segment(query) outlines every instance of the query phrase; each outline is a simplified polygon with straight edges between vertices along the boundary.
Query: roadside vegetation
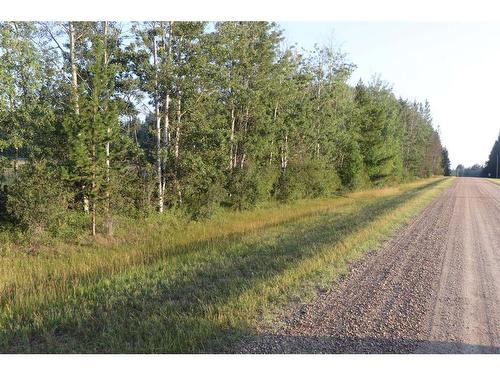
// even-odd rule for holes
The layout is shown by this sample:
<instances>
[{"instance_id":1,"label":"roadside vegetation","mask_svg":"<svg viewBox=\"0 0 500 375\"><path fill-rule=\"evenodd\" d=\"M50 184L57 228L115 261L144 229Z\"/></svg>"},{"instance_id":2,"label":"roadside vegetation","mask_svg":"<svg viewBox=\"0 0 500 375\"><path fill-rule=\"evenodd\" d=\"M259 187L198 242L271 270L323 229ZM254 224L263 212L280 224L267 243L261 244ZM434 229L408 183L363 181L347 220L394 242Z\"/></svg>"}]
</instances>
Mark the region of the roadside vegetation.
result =
<instances>
[{"instance_id":1,"label":"roadside vegetation","mask_svg":"<svg viewBox=\"0 0 500 375\"><path fill-rule=\"evenodd\" d=\"M285 46L279 25L271 22L104 22L0 22L0 226L15 231L15 236L46 241L62 237L66 240L85 234L113 237L123 221L143 218L155 213L177 213L195 220L208 218L222 208L241 210L276 201L287 202L299 199L329 197L340 192L390 185L446 173L446 154L432 120L430 104L413 102L395 96L389 84L378 78L352 85L348 82L356 66L341 51L331 46L319 46L308 52Z\"/></svg>"},{"instance_id":2,"label":"roadside vegetation","mask_svg":"<svg viewBox=\"0 0 500 375\"><path fill-rule=\"evenodd\" d=\"M325 286L344 270L346 263L374 245L428 201L450 180L431 176L449 175L449 157L433 124L429 102L409 101L394 94L390 85L379 78L350 84L355 65L333 44L302 51L285 44L278 24L269 22L0 22L0 352L191 352L225 350L232 341L255 328L256 319L272 315L274 310L291 299L311 295L318 283Z\"/></svg>"},{"instance_id":3,"label":"roadside vegetation","mask_svg":"<svg viewBox=\"0 0 500 375\"><path fill-rule=\"evenodd\" d=\"M202 222L180 222L169 216L155 216L136 222L114 243L69 244L35 256L18 253L5 254L0 261L1 273L0 352L196 352L229 350L241 336L250 333L262 319L270 319L279 308L291 301L304 301L313 296L317 287L330 288L334 280L346 269L346 264L374 246L413 215L450 183L451 179L433 178L394 187L363 191L329 199L305 200L246 211L227 213Z\"/></svg>"}]
</instances>

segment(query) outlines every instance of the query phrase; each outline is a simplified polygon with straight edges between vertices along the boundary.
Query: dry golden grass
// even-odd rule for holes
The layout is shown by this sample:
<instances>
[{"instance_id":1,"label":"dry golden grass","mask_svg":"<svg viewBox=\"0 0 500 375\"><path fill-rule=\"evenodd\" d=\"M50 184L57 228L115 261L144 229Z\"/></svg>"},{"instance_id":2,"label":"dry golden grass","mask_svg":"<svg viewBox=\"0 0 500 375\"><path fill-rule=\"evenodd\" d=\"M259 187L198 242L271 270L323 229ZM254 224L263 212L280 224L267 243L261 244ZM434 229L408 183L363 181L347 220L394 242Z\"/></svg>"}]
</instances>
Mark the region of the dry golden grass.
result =
<instances>
[{"instance_id":1,"label":"dry golden grass","mask_svg":"<svg viewBox=\"0 0 500 375\"><path fill-rule=\"evenodd\" d=\"M499 184L500 186L500 179L491 178L487 178L487 180L496 184Z\"/></svg>"}]
</instances>

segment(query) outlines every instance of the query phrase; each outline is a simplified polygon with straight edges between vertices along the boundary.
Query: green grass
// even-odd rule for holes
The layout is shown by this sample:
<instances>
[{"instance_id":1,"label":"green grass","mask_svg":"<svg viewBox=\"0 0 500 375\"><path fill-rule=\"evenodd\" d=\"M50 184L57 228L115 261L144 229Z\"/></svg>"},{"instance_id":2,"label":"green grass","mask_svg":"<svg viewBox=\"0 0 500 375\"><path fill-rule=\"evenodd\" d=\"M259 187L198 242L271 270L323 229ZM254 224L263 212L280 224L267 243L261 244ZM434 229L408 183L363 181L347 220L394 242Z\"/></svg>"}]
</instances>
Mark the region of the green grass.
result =
<instances>
[{"instance_id":1,"label":"green grass","mask_svg":"<svg viewBox=\"0 0 500 375\"><path fill-rule=\"evenodd\" d=\"M241 336L252 332L263 319L272 319L289 301L308 301L318 286L329 288L345 269L348 262L360 257L364 251L375 246L415 214L443 189L451 183L452 179L434 178L390 188L363 191L332 199L305 200L282 206L276 205L244 212L225 213L205 222L186 222L167 215L125 225L114 241L101 240L94 243L68 244L31 256L9 252L0 259L0 352L133 352L144 353L187 352L212 352L228 350Z\"/></svg>"}]
</instances>

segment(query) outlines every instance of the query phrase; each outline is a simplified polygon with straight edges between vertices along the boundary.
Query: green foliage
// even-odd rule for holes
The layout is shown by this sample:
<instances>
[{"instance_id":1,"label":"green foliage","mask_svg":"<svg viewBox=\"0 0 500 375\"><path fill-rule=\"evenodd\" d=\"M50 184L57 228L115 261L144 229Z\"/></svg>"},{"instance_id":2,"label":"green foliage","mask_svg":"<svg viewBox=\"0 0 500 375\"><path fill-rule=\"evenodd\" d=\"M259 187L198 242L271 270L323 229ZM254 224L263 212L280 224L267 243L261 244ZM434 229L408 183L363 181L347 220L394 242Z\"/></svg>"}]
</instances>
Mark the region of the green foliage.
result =
<instances>
[{"instance_id":1,"label":"green foliage","mask_svg":"<svg viewBox=\"0 0 500 375\"><path fill-rule=\"evenodd\" d=\"M500 177L500 138L500 133L494 143L484 167L482 171L482 176L496 178ZM462 167L462 173L463 171L463 165ZM457 169L458 171L458 166Z\"/></svg>"},{"instance_id":2,"label":"green foliage","mask_svg":"<svg viewBox=\"0 0 500 375\"><path fill-rule=\"evenodd\" d=\"M478 164L476 164L472 166L467 168L464 168L462 173L461 176L466 177L480 177L482 174L483 170L483 166Z\"/></svg>"},{"instance_id":3,"label":"green foliage","mask_svg":"<svg viewBox=\"0 0 500 375\"><path fill-rule=\"evenodd\" d=\"M448 154L448 150L444 147L443 146L442 153L442 163L443 175L446 176L450 176L451 174L451 165Z\"/></svg>"},{"instance_id":4,"label":"green foliage","mask_svg":"<svg viewBox=\"0 0 500 375\"><path fill-rule=\"evenodd\" d=\"M355 89L355 100L358 110L357 117L359 125L360 136L360 147L367 175L370 181L375 184L383 183L388 177L400 174L398 159L399 155L398 151L397 124L396 110L395 106L396 102L391 92L382 82L375 80L370 86L366 87L360 82Z\"/></svg>"},{"instance_id":5,"label":"green foliage","mask_svg":"<svg viewBox=\"0 0 500 375\"><path fill-rule=\"evenodd\" d=\"M349 80L355 68L343 52L332 47L316 46L306 54L284 46L282 33L277 24L268 22L216 22L209 27L207 22L154 22L133 23L131 31L135 38L126 42L121 23L111 22L27 23L1 22L0 27L0 155L7 165L21 157L45 161L54 174L54 185L75 192L67 210L77 228L91 213L92 223L112 223L113 217L137 217L151 214L163 204L165 208L183 212L196 219L209 217L223 205L244 210L274 198L281 201L328 196L338 190L351 190L443 173L447 155L441 145L438 131L434 129L428 103L412 103L396 98L388 84L378 79L351 87ZM17 171L9 169L9 184L15 184ZM76 44L70 52L71 34Z\"/></svg>"},{"instance_id":6,"label":"green foliage","mask_svg":"<svg viewBox=\"0 0 500 375\"><path fill-rule=\"evenodd\" d=\"M364 167L363 160L359 144L354 135L345 132L343 138L339 138L339 144L340 142L339 150L341 150L341 159L338 164L337 170L342 186L352 190L362 186L365 184L363 171Z\"/></svg>"},{"instance_id":7,"label":"green foliage","mask_svg":"<svg viewBox=\"0 0 500 375\"><path fill-rule=\"evenodd\" d=\"M3 223L7 222L9 220L9 216L7 210L8 190L8 189L7 185L0 185L0 225Z\"/></svg>"},{"instance_id":8,"label":"green foliage","mask_svg":"<svg viewBox=\"0 0 500 375\"><path fill-rule=\"evenodd\" d=\"M247 169L234 169L231 173L228 179L228 185L227 189L229 194L229 204L238 210L247 209L254 206L258 203L270 199L272 193L273 185L278 175L277 171L264 166L259 168L251 167Z\"/></svg>"},{"instance_id":9,"label":"green foliage","mask_svg":"<svg viewBox=\"0 0 500 375\"><path fill-rule=\"evenodd\" d=\"M275 187L275 194L277 199L281 201L288 201L305 198L315 198L329 196L340 188L340 180L335 171L330 169L323 163L312 160L302 163L291 163L286 170L281 173Z\"/></svg>"},{"instance_id":10,"label":"green foliage","mask_svg":"<svg viewBox=\"0 0 500 375\"><path fill-rule=\"evenodd\" d=\"M121 243L86 243L81 246L58 247L54 253L36 257L22 257L11 255L2 259L0 281L3 286L0 343L0 352L85 353L137 353L210 352L233 350L242 334L253 334L255 329L291 301L305 303L313 297L318 286L330 286L345 272L348 261L354 261L387 237L394 229L408 220L435 197L452 180L434 179L401 186L397 189L377 189L346 198L311 200L243 212L230 212L200 223L177 221L168 213L153 216L145 220L128 222Z\"/></svg>"},{"instance_id":11,"label":"green foliage","mask_svg":"<svg viewBox=\"0 0 500 375\"><path fill-rule=\"evenodd\" d=\"M45 161L37 161L32 163L27 164L20 169L18 181L9 188L7 199L7 210L11 218L18 224L25 229L31 230L37 234L47 231L55 236L58 231L65 223L68 209L72 195L63 184L61 176L56 169Z\"/></svg>"},{"instance_id":12,"label":"green foliage","mask_svg":"<svg viewBox=\"0 0 500 375\"><path fill-rule=\"evenodd\" d=\"M227 199L227 193L224 187L224 176L222 172L214 168L210 164L205 162L203 158L197 157L192 153L186 153L182 160L182 164L180 168L182 172L181 178L182 192L182 205L185 209L194 219L198 219L210 217L220 207L221 203ZM167 196L167 200L173 202L177 200L175 188L172 184L171 196Z\"/></svg>"}]
</instances>

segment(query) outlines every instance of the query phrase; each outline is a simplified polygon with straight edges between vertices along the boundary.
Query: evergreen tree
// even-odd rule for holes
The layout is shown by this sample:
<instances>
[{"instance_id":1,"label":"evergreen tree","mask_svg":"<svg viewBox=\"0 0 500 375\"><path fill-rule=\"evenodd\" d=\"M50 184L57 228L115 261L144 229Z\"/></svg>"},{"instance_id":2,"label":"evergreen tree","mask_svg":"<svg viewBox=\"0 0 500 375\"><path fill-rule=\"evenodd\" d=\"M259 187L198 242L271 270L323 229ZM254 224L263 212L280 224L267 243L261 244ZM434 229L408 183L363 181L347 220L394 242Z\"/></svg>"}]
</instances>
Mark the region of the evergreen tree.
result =
<instances>
[{"instance_id":1,"label":"evergreen tree","mask_svg":"<svg viewBox=\"0 0 500 375\"><path fill-rule=\"evenodd\" d=\"M488 158L483 169L482 175L487 177L500 178L500 156L499 158L500 152L500 133L496 141L495 141Z\"/></svg>"},{"instance_id":2,"label":"evergreen tree","mask_svg":"<svg viewBox=\"0 0 500 375\"><path fill-rule=\"evenodd\" d=\"M444 147L443 146L442 153L442 165L443 175L446 176L450 176L451 174L451 165L448 154L448 150Z\"/></svg>"},{"instance_id":3,"label":"evergreen tree","mask_svg":"<svg viewBox=\"0 0 500 375\"><path fill-rule=\"evenodd\" d=\"M270 199L286 200L329 195L340 189L350 190L365 186L388 184L438 174L450 175L448 153L442 146L439 131L434 126L429 103L409 102L395 96L390 87L379 79L351 86L348 81L355 67L342 52L330 46L316 47L311 51L297 52L294 47L284 47L282 33L276 24L268 22L218 22L209 26L204 22L136 22L132 26L133 41L125 32L130 25L107 21L101 22L28 23L0 22L0 165L5 172L13 164L15 179L8 173L2 173L2 184L8 185L8 192L2 189L0 206L19 213L8 216L29 227L56 232L55 227L37 219L37 212L61 223L62 212L70 212L90 221L94 236L103 226L108 236L113 234L113 218L118 215L136 216L175 207L196 218L208 216L222 205L242 209ZM500 148L498 138L482 173L496 176L496 158ZM23 203L30 194L48 198L34 200L31 213ZM25 157L23 171L17 163Z\"/></svg>"}]
</instances>

